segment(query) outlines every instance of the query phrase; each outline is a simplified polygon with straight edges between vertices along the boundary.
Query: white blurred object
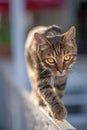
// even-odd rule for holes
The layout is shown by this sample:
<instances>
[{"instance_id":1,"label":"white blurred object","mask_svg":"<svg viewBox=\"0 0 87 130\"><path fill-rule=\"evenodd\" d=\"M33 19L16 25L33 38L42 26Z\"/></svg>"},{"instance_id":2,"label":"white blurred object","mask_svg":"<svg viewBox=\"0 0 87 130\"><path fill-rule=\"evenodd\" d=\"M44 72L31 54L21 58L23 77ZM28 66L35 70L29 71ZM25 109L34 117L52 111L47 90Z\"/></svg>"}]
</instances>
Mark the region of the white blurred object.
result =
<instances>
[{"instance_id":1,"label":"white blurred object","mask_svg":"<svg viewBox=\"0 0 87 130\"><path fill-rule=\"evenodd\" d=\"M25 1L23 0L11 0L10 3L10 15L11 31L11 45L13 64L13 72L14 78L19 85L20 86L26 86L27 82L26 78L27 76L25 66L24 50L25 37L26 33L25 31L26 29L26 18L25 5Z\"/></svg>"}]
</instances>

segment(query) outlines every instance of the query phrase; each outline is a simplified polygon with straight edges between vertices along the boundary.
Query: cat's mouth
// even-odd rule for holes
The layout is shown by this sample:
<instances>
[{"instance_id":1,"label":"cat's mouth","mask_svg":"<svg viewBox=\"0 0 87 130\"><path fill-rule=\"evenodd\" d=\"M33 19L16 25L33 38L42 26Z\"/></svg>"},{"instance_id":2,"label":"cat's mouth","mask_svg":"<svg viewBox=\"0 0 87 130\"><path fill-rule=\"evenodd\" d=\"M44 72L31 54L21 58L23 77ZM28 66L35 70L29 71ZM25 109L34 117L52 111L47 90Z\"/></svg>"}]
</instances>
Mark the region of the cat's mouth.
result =
<instances>
[{"instance_id":1,"label":"cat's mouth","mask_svg":"<svg viewBox=\"0 0 87 130\"><path fill-rule=\"evenodd\" d=\"M66 72L64 71L61 73L58 71L56 75L56 76L61 77L62 77L66 76Z\"/></svg>"},{"instance_id":2,"label":"cat's mouth","mask_svg":"<svg viewBox=\"0 0 87 130\"><path fill-rule=\"evenodd\" d=\"M57 77L63 77L67 75L64 74L61 74L57 75Z\"/></svg>"},{"instance_id":3,"label":"cat's mouth","mask_svg":"<svg viewBox=\"0 0 87 130\"><path fill-rule=\"evenodd\" d=\"M58 72L52 73L52 76L62 78L63 77L67 77L65 76L69 73L64 70L62 72L56 71Z\"/></svg>"}]
</instances>

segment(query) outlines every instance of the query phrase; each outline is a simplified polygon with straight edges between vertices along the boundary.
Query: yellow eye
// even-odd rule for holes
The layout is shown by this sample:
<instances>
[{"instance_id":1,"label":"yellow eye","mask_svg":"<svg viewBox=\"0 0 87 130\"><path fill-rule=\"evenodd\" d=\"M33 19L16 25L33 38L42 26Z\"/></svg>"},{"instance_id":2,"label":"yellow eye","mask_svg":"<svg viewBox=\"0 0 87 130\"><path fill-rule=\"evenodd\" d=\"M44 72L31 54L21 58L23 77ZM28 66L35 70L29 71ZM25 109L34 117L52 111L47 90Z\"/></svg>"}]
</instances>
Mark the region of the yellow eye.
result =
<instances>
[{"instance_id":1,"label":"yellow eye","mask_svg":"<svg viewBox=\"0 0 87 130\"><path fill-rule=\"evenodd\" d=\"M64 57L64 61L69 61L71 57L72 56L68 55Z\"/></svg>"},{"instance_id":2,"label":"yellow eye","mask_svg":"<svg viewBox=\"0 0 87 130\"><path fill-rule=\"evenodd\" d=\"M47 61L50 63L54 63L56 61L52 58L48 58Z\"/></svg>"}]
</instances>

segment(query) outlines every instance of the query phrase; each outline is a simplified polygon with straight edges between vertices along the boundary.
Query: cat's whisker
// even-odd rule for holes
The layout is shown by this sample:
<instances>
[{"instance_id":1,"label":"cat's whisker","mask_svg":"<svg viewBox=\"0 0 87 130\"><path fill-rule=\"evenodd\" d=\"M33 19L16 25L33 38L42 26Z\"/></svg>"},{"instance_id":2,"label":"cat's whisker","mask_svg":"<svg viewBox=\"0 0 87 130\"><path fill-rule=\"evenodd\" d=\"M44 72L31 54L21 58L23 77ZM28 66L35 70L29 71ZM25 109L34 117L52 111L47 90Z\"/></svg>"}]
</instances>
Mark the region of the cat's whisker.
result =
<instances>
[{"instance_id":1,"label":"cat's whisker","mask_svg":"<svg viewBox=\"0 0 87 130\"><path fill-rule=\"evenodd\" d=\"M48 70L44 70L39 73L41 74L43 73Z\"/></svg>"}]
</instances>

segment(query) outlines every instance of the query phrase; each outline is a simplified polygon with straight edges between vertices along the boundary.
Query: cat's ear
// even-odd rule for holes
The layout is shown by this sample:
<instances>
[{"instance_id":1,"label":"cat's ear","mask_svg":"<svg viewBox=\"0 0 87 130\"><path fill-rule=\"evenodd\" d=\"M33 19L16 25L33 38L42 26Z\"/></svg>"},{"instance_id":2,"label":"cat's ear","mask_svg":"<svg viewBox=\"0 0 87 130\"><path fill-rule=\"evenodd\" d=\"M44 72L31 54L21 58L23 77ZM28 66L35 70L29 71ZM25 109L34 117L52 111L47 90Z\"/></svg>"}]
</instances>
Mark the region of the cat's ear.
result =
<instances>
[{"instance_id":1,"label":"cat's ear","mask_svg":"<svg viewBox=\"0 0 87 130\"><path fill-rule=\"evenodd\" d=\"M47 45L46 43L46 39L43 35L36 32L34 35L34 37L36 41L37 46L41 46L39 47L43 50L46 49Z\"/></svg>"},{"instance_id":2,"label":"cat's ear","mask_svg":"<svg viewBox=\"0 0 87 130\"><path fill-rule=\"evenodd\" d=\"M76 35L76 29L73 25L68 31L69 32L67 32L65 37L66 41L73 41L75 39Z\"/></svg>"}]
</instances>

